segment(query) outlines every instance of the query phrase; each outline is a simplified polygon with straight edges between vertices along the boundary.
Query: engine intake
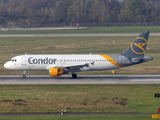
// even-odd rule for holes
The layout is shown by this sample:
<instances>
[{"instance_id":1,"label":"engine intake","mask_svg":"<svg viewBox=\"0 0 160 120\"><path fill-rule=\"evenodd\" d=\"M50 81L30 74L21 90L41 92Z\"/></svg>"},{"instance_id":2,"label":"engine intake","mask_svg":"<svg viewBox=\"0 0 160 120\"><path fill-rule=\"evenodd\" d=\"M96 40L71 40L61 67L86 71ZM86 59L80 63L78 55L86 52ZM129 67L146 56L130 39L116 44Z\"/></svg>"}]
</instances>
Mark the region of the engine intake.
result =
<instances>
[{"instance_id":1,"label":"engine intake","mask_svg":"<svg viewBox=\"0 0 160 120\"><path fill-rule=\"evenodd\" d=\"M50 76L56 77L57 76L61 76L63 73L63 68L50 68L49 70Z\"/></svg>"}]
</instances>

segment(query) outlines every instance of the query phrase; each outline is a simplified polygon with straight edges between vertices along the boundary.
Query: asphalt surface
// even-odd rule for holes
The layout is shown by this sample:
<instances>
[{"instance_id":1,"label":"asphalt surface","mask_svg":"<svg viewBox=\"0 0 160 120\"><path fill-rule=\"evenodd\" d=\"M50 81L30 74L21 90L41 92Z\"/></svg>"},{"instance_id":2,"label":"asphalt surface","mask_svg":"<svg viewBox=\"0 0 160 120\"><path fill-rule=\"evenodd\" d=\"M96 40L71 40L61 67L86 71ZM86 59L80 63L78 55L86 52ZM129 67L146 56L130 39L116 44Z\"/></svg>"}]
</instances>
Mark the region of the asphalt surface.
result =
<instances>
[{"instance_id":1,"label":"asphalt surface","mask_svg":"<svg viewBox=\"0 0 160 120\"><path fill-rule=\"evenodd\" d=\"M74 36L78 37L83 36L137 36L140 34L138 33L80 33L76 34L0 34L0 37L65 37ZM160 36L160 33L150 33L150 36Z\"/></svg>"},{"instance_id":2,"label":"asphalt surface","mask_svg":"<svg viewBox=\"0 0 160 120\"><path fill-rule=\"evenodd\" d=\"M27 75L27 78L22 78L22 76L20 75L0 75L0 84L160 84L160 75L78 75L78 78L76 79L72 79L71 75L65 75L58 77L51 77L48 75Z\"/></svg>"}]
</instances>

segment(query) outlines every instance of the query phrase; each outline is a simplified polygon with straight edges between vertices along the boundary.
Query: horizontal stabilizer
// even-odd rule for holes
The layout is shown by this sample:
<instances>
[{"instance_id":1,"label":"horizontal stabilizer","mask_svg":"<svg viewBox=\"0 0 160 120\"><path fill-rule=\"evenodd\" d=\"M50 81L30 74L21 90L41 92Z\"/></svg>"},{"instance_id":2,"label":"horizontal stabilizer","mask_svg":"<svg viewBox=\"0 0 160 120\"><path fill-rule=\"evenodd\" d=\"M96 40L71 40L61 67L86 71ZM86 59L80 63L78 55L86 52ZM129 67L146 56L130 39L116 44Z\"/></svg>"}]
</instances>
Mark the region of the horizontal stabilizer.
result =
<instances>
[{"instance_id":1,"label":"horizontal stabilizer","mask_svg":"<svg viewBox=\"0 0 160 120\"><path fill-rule=\"evenodd\" d=\"M144 58L133 58L130 60L134 63L137 63L143 61L141 60L145 61L143 62L153 60L153 57L148 56L144 56Z\"/></svg>"}]
</instances>

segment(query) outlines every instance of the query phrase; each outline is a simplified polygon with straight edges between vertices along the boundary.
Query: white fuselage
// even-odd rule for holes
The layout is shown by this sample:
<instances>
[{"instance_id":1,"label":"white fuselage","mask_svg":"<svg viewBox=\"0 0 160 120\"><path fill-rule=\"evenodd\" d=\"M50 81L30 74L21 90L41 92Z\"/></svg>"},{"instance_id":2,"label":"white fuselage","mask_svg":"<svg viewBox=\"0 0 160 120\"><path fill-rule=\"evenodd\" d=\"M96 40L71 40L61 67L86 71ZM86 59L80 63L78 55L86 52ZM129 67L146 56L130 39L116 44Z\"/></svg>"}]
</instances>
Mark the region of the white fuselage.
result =
<instances>
[{"instance_id":1,"label":"white fuselage","mask_svg":"<svg viewBox=\"0 0 160 120\"><path fill-rule=\"evenodd\" d=\"M76 67L79 65L84 64L88 64L88 66L84 66L79 69L79 71L87 71L89 70L94 71L107 70L116 69L121 67L123 67L118 65L118 66L113 63L113 59L111 60L104 57L100 55L93 55L91 54L87 55L84 54L80 55L22 55L14 57L9 61L4 64L4 67L8 69L14 70L27 71L45 71L52 67L60 67L64 68L68 66Z\"/></svg>"}]
</instances>

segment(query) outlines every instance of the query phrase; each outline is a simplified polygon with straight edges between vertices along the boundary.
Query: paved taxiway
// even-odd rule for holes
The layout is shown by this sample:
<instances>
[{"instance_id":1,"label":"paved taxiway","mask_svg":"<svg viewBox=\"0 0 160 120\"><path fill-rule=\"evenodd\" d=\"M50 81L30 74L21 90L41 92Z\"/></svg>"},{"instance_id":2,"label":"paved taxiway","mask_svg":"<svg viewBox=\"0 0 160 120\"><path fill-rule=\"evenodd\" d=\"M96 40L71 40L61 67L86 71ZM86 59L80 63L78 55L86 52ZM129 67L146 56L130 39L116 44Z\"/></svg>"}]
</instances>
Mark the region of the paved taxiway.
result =
<instances>
[{"instance_id":1,"label":"paved taxiway","mask_svg":"<svg viewBox=\"0 0 160 120\"><path fill-rule=\"evenodd\" d=\"M74 33L76 34L0 34L0 37L70 37L77 36L75 37L86 36L136 36L140 34L138 33L76 33L78 34ZM160 36L160 33L150 33L150 36Z\"/></svg>"},{"instance_id":2,"label":"paved taxiway","mask_svg":"<svg viewBox=\"0 0 160 120\"><path fill-rule=\"evenodd\" d=\"M73 79L72 80L71 75L65 75L58 77L51 77L48 75L28 75L25 79L20 76L22 75L0 75L0 84L160 84L160 75L78 75L78 77L77 79Z\"/></svg>"}]
</instances>

